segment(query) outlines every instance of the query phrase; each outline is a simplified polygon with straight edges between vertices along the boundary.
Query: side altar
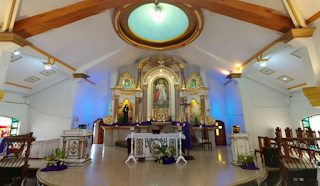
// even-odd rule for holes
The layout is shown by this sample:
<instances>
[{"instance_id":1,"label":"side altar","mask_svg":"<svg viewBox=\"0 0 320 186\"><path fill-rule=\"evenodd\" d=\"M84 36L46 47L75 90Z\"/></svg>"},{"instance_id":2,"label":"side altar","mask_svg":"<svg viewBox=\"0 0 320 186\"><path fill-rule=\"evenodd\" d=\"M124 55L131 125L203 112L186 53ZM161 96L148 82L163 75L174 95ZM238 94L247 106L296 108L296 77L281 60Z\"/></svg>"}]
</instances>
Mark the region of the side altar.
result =
<instances>
[{"instance_id":1,"label":"side altar","mask_svg":"<svg viewBox=\"0 0 320 186\"><path fill-rule=\"evenodd\" d=\"M208 87L203 86L200 75L195 72L188 74L185 70L187 65L181 59L161 53L158 53L150 57L144 57L135 65L136 69L135 77L129 72L125 72L119 79L116 87L111 88L112 97L110 109L110 115L105 117L103 120L105 124L103 127L104 131L104 145L115 145L115 141L124 140L126 135L130 133L129 126L135 126L134 133L152 133L153 130L160 130L160 134L173 133L177 130L173 126L187 122L191 124L214 124L214 118L210 117L210 112L208 96ZM184 77L188 77L186 81Z\"/></svg>"}]
</instances>

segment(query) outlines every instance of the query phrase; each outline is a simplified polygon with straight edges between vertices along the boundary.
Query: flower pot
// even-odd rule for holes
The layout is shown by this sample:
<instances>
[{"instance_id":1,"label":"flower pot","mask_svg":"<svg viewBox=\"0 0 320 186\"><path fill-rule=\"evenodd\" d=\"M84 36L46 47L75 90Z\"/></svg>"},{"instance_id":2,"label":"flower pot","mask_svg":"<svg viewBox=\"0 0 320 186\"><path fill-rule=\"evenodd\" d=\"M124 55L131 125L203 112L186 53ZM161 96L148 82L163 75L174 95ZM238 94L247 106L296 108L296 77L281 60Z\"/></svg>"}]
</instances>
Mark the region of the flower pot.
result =
<instances>
[{"instance_id":1,"label":"flower pot","mask_svg":"<svg viewBox=\"0 0 320 186\"><path fill-rule=\"evenodd\" d=\"M57 165L47 165L46 168L39 170L43 172L54 171L59 171L67 169L67 166L63 164L61 166L59 161L58 163L57 161Z\"/></svg>"},{"instance_id":2,"label":"flower pot","mask_svg":"<svg viewBox=\"0 0 320 186\"><path fill-rule=\"evenodd\" d=\"M249 164L248 162L246 166L245 164L240 166L242 169L251 170L258 170L260 169L256 167L254 163L255 162L250 162Z\"/></svg>"}]
</instances>

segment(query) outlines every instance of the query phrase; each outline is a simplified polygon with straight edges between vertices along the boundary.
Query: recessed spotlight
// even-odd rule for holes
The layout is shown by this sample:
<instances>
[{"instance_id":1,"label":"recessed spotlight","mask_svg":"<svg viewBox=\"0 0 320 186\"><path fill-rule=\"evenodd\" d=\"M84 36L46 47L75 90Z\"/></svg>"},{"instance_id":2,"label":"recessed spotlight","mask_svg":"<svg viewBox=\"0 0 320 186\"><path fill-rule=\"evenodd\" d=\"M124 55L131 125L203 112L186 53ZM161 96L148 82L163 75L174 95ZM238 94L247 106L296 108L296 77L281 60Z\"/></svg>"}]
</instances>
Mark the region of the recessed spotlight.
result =
<instances>
[{"instance_id":1,"label":"recessed spotlight","mask_svg":"<svg viewBox=\"0 0 320 186\"><path fill-rule=\"evenodd\" d=\"M45 65L45 69L50 70L51 68L51 66Z\"/></svg>"},{"instance_id":2,"label":"recessed spotlight","mask_svg":"<svg viewBox=\"0 0 320 186\"><path fill-rule=\"evenodd\" d=\"M162 69L160 69L160 72L162 72Z\"/></svg>"},{"instance_id":3,"label":"recessed spotlight","mask_svg":"<svg viewBox=\"0 0 320 186\"><path fill-rule=\"evenodd\" d=\"M285 78L284 76L283 80L287 80L286 76Z\"/></svg>"},{"instance_id":4,"label":"recessed spotlight","mask_svg":"<svg viewBox=\"0 0 320 186\"><path fill-rule=\"evenodd\" d=\"M20 55L20 52L16 50L16 51L13 52L14 55Z\"/></svg>"}]
</instances>

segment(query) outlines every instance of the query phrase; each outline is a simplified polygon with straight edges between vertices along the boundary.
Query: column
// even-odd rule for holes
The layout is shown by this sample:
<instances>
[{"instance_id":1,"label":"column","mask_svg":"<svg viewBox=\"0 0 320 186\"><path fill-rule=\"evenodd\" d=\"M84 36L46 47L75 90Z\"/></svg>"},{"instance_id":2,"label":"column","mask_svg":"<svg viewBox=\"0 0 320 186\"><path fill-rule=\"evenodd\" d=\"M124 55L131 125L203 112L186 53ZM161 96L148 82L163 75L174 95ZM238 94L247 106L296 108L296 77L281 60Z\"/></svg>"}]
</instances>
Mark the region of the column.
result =
<instances>
[{"instance_id":1,"label":"column","mask_svg":"<svg viewBox=\"0 0 320 186\"><path fill-rule=\"evenodd\" d=\"M21 47L19 45L12 43L1 42L0 45L0 101L4 96L5 92L4 91L4 86L5 88L7 73L9 68L12 52Z\"/></svg>"},{"instance_id":2,"label":"column","mask_svg":"<svg viewBox=\"0 0 320 186\"><path fill-rule=\"evenodd\" d=\"M184 68L180 68L181 70L181 79L182 89L186 88L185 87L185 83L184 72Z\"/></svg>"},{"instance_id":3,"label":"column","mask_svg":"<svg viewBox=\"0 0 320 186\"><path fill-rule=\"evenodd\" d=\"M175 120L176 122L180 122L181 121L180 116L180 112L179 107L180 109L180 98L179 100L180 94L180 85L174 85L175 89Z\"/></svg>"},{"instance_id":4,"label":"column","mask_svg":"<svg viewBox=\"0 0 320 186\"><path fill-rule=\"evenodd\" d=\"M143 85L143 96L142 94L143 98L143 103L141 104L143 104L141 112L142 112L142 121L147 121L148 118L147 113L147 93L148 85Z\"/></svg>"},{"instance_id":5,"label":"column","mask_svg":"<svg viewBox=\"0 0 320 186\"><path fill-rule=\"evenodd\" d=\"M134 123L139 123L139 99L141 98L137 97L136 96L135 103L135 114L134 119L135 119Z\"/></svg>"},{"instance_id":6,"label":"column","mask_svg":"<svg viewBox=\"0 0 320 186\"><path fill-rule=\"evenodd\" d=\"M114 111L115 115L113 116L115 117L114 120L115 123L118 123L118 117L117 112L118 114L118 109L119 95L117 95L115 96Z\"/></svg>"},{"instance_id":7,"label":"column","mask_svg":"<svg viewBox=\"0 0 320 186\"><path fill-rule=\"evenodd\" d=\"M203 121L205 121L205 115L206 109L205 111L206 107L205 104L204 95L200 95L201 103L201 114L203 117Z\"/></svg>"},{"instance_id":8,"label":"column","mask_svg":"<svg viewBox=\"0 0 320 186\"><path fill-rule=\"evenodd\" d=\"M200 70L200 75L202 83L204 87L208 87L207 80L207 73L205 68L204 67L200 67L199 72Z\"/></svg>"},{"instance_id":9,"label":"column","mask_svg":"<svg viewBox=\"0 0 320 186\"><path fill-rule=\"evenodd\" d=\"M141 68L138 68L138 87L136 88L141 89Z\"/></svg>"}]
</instances>

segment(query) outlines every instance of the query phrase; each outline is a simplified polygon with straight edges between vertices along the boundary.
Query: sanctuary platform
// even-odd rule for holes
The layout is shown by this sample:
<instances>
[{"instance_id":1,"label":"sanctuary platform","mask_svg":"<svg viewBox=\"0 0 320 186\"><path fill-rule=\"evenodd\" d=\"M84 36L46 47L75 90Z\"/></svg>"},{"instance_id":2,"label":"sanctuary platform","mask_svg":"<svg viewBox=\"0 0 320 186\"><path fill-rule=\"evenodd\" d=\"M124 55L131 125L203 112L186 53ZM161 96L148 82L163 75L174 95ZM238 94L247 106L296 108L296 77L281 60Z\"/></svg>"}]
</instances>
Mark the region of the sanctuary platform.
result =
<instances>
[{"instance_id":1,"label":"sanctuary platform","mask_svg":"<svg viewBox=\"0 0 320 186\"><path fill-rule=\"evenodd\" d=\"M261 170L244 170L230 163L232 157L232 153L230 147L219 146L210 151L203 151L191 150L189 154L195 157L195 161L190 161L186 164L182 163L168 165L164 165L149 161L134 163L132 161L126 164L124 161L127 157L127 149L115 146L109 147L101 145L93 145L91 149L90 158L92 158L92 163L82 167L69 167L65 170L56 172L37 172L37 179L41 182L49 186L57 185L62 186L78 186L107 185L146 186L150 185L169 186L185 186L206 185L215 186L238 185L246 183L255 180L259 182L267 177L267 171L259 160L257 166ZM46 163L42 160L30 160L30 167L44 168Z\"/></svg>"}]
</instances>

